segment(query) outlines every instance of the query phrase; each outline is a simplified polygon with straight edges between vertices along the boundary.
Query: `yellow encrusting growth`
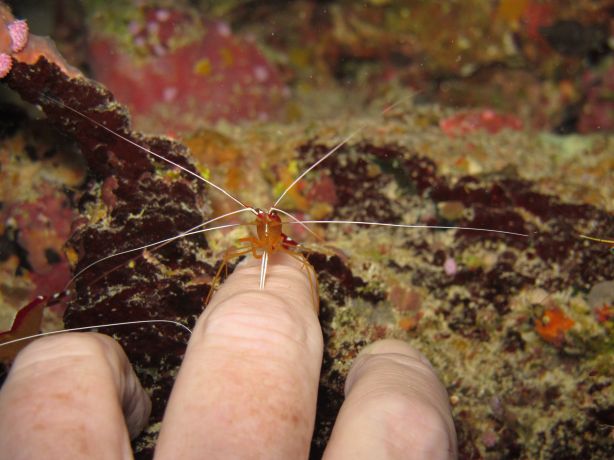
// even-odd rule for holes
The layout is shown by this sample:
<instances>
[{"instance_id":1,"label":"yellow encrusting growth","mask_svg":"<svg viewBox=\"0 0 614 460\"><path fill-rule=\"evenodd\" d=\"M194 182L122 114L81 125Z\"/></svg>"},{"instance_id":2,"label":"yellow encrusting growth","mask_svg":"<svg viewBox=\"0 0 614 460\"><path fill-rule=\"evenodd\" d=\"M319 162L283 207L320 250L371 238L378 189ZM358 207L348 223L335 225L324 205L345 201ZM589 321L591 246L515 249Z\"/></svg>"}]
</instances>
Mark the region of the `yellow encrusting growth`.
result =
<instances>
[{"instance_id":1,"label":"yellow encrusting growth","mask_svg":"<svg viewBox=\"0 0 614 460\"><path fill-rule=\"evenodd\" d=\"M209 76L212 72L212 66L210 60L206 58L202 58L195 63L193 67L193 72L198 75L203 76Z\"/></svg>"}]
</instances>

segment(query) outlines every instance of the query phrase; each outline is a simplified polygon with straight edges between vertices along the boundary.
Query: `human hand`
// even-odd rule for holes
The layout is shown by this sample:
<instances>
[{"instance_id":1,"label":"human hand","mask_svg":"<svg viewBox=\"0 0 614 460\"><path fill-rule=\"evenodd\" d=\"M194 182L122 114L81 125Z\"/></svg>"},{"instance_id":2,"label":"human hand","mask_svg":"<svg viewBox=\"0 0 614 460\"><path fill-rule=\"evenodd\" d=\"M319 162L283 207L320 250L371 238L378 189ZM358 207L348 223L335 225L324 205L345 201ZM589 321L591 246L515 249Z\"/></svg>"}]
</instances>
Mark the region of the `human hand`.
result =
<instances>
[{"instance_id":1,"label":"human hand","mask_svg":"<svg viewBox=\"0 0 614 460\"><path fill-rule=\"evenodd\" d=\"M259 260L240 264L214 297L196 325L166 411L155 454L156 459L229 458L307 458L314 424L317 391L322 357L322 335L314 302L313 287L301 262L282 254L270 259L265 291L245 287L258 285ZM89 334L63 334L38 340L22 351L15 361L0 395L0 457L9 459L42 458L132 458L128 436L136 436L146 424L151 405L120 346L108 336ZM346 397L323 458L329 459L366 458L456 459L456 437L445 391L425 357L403 342L386 340L366 347L354 362L346 382Z\"/></svg>"}]
</instances>

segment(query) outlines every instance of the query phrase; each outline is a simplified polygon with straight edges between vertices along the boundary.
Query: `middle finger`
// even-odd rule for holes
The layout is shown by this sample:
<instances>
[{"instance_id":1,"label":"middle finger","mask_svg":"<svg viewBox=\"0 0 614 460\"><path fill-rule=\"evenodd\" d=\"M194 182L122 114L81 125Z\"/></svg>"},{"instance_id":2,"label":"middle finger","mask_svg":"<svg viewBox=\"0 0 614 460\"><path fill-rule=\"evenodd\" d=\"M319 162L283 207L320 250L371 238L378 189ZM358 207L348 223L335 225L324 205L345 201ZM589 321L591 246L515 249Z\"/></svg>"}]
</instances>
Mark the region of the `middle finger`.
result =
<instances>
[{"instance_id":1,"label":"middle finger","mask_svg":"<svg viewBox=\"0 0 614 460\"><path fill-rule=\"evenodd\" d=\"M314 304L314 282L304 263L281 254L272 258L268 269L266 289L258 290L259 260L240 265L216 294L196 325L166 411L156 451L156 459L183 458L307 458L313 430L318 383L322 357L323 339Z\"/></svg>"}]
</instances>

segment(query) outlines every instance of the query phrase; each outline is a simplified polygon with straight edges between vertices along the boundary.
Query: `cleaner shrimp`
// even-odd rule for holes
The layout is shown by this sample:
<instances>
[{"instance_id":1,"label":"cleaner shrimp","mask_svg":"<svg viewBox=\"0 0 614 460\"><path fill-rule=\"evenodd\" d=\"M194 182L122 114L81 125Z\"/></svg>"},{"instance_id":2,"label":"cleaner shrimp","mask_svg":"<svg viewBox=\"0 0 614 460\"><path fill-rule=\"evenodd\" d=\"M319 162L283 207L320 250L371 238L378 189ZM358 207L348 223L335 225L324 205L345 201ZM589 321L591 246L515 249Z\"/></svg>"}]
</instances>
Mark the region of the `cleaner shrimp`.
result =
<instances>
[{"instance_id":1,"label":"cleaner shrimp","mask_svg":"<svg viewBox=\"0 0 614 460\"><path fill-rule=\"evenodd\" d=\"M259 288L264 290L268 260L271 254L278 251L283 251L303 260L306 267L309 263L301 254L294 251L299 245L282 231L282 222L278 215L283 214L292 220L285 224L297 224L314 234L307 225L316 224L336 224L401 228L420 228L438 230L455 230L487 233L527 238L529 234L515 231L476 227L444 225L419 224L401 224L355 220L299 220L291 214L277 207L286 195L311 171L348 143L361 129L353 132L309 166L285 188L267 212L247 206L221 187L211 181L180 164L159 154L116 132L99 122L59 100L43 95L42 97L105 131L146 154L169 164L183 173L205 183L209 187L222 194L239 205L241 209L213 218L175 236L109 255L90 263L76 273L69 283L70 286L84 273L94 266L116 257L153 247L158 248L178 239L214 230L220 230L240 225L239 224L219 225L212 228L206 228L212 223L243 212L248 211L255 215L256 237L247 237L239 239L239 243L246 243L244 247L225 251L224 258L217 271L208 294L206 304L223 270L232 259L250 253L261 261L261 273ZM170 320L142 320L133 323L173 323L189 331L184 324ZM611 240L578 234L579 238L612 245ZM37 298L31 303L39 308L44 303L42 298ZM396 106L398 102L383 110L382 115ZM61 294L57 294L50 300L56 303ZM111 323L117 326L130 324L130 322ZM18 342L25 339L17 339L10 342ZM88 327L74 328L79 331Z\"/></svg>"},{"instance_id":2,"label":"cleaner shrimp","mask_svg":"<svg viewBox=\"0 0 614 460\"><path fill-rule=\"evenodd\" d=\"M203 300L211 294L211 285L229 262L248 252L262 259L260 287L266 289L266 266L269 253L278 248L289 251L302 248L282 231L280 214L290 219L283 224L303 229L312 223L339 227L340 240L352 240L339 250L308 251L305 259L316 268L322 296L322 323L329 345L325 359L324 380L343 371L335 359L344 355L348 342L360 344L384 335L410 335L423 321L442 325L439 333L424 340L431 345L456 337L486 340L493 333L487 322L497 322L510 346L518 346L507 320L521 291L532 283L554 290L556 277L545 268L554 261L568 261L562 252L571 250L578 260L571 271L583 287L610 272L598 245L584 245L593 237L609 245L607 214L582 208L583 229L596 221L594 237L569 225L570 220L552 218L548 206L563 211L558 200L536 192L503 174L490 178L464 177L454 182L438 174L435 162L403 146L365 141L350 143L347 137L333 147L313 141L300 145L302 170L268 210L260 211L235 200L242 208L200 223L200 215L210 212L208 205L196 198L204 189L202 183L226 194L221 188L202 176L178 152L178 146L169 140L140 137L128 130L125 117L105 92L85 85L82 105L72 94L26 95L31 101L43 106L50 121L78 140L95 174L103 181L82 200L87 204L101 199L110 210L101 212L91 205L89 211L103 216L78 230L72 247L81 255L74 284L75 297L65 316L67 329L98 326L117 335L151 393L159 420L190 326L203 307ZM253 214L258 236L244 238L241 248L228 250L217 267L208 260L212 252L202 235L215 229L233 228L239 225L216 222L233 214ZM305 192L337 204L329 219L304 219L302 214L288 213L279 207L282 199L313 171ZM514 210L519 207L535 216L546 212L553 230ZM370 232L342 233L348 224L383 228L375 235ZM332 334L332 320L351 323L353 332ZM407 237L408 228L430 229L428 234ZM188 198L181 204L164 199L163 194ZM448 248L453 236L446 229L455 229L459 243ZM367 254L370 262L347 262ZM115 254L100 256L112 245L118 249ZM136 242L143 234L152 235L143 244ZM398 222L414 218L420 217L419 224ZM169 219L158 210L164 209L177 218ZM125 324L126 331L104 326ZM188 177L178 177L174 169L180 168ZM123 202L126 195L134 196L135 203ZM122 223L116 228L108 223L114 219ZM316 170L326 160L326 172ZM420 213L407 210L420 205ZM378 222L369 221L369 214L377 217ZM146 211L154 209L158 211L153 217Z\"/></svg>"}]
</instances>

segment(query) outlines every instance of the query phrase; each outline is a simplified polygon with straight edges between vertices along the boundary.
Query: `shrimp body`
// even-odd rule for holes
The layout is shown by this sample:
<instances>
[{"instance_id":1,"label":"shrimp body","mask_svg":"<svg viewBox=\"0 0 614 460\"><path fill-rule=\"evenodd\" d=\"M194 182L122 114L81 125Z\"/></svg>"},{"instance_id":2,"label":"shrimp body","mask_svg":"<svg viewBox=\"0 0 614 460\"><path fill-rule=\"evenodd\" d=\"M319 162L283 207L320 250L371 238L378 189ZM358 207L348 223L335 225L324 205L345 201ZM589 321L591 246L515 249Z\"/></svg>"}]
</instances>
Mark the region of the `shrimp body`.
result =
<instances>
[{"instance_id":1,"label":"shrimp body","mask_svg":"<svg viewBox=\"0 0 614 460\"><path fill-rule=\"evenodd\" d=\"M254 258L261 260L261 268L259 286L260 289L264 289L269 256L279 252L283 252L297 259L307 267L309 264L303 255L293 250L298 247L298 243L288 236L282 230L282 222L276 210L272 209L267 212L260 209L251 209L255 214L256 236L240 238L238 242L242 245L236 248L229 248L225 254L224 259L217 272L212 284L212 287L205 303L207 304L213 291L213 287L216 286L220 279L222 271L226 269L230 260L251 253Z\"/></svg>"},{"instance_id":2,"label":"shrimp body","mask_svg":"<svg viewBox=\"0 0 614 460\"><path fill-rule=\"evenodd\" d=\"M271 255L280 251L284 252L299 245L295 241L282 232L282 222L277 212L273 210L266 212L256 208L256 231L257 237L248 237L239 239L239 242L243 242L251 244L251 250L252 254L255 258L260 259L266 254Z\"/></svg>"}]
</instances>

